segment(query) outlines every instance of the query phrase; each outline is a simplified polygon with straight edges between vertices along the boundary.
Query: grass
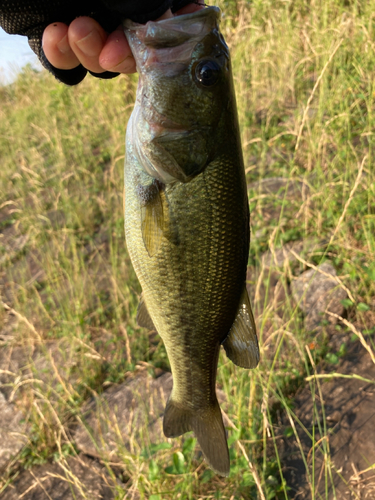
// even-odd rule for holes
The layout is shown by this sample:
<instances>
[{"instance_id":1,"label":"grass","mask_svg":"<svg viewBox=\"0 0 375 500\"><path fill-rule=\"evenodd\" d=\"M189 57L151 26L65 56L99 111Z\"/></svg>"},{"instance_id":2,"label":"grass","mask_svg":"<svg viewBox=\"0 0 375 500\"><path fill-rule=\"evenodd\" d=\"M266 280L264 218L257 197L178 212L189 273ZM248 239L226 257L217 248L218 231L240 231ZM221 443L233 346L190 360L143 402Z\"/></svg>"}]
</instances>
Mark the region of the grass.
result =
<instances>
[{"instance_id":1,"label":"grass","mask_svg":"<svg viewBox=\"0 0 375 500\"><path fill-rule=\"evenodd\" d=\"M293 396L308 375L313 392L319 393L321 381L315 375L315 366L323 357L332 362L333 375L343 350L332 348L325 328L317 335L305 330L301 313L290 297L289 284L299 273L328 259L334 264L341 284L350 294L346 302L346 317L336 325L336 335L343 338L360 333L369 351L374 352L372 337L375 314L375 224L374 113L375 1L337 0L255 0L251 3L229 0L218 2L225 14L221 28L231 48L251 211L252 240L249 261L249 277L258 323L258 333L262 354L259 369L250 372L240 369L221 356L217 380L227 397L226 411L234 429L229 431L231 473L228 479L218 478L202 463L191 437L159 442L151 448L146 439L134 440L133 451L118 450L123 459L120 467L102 457L117 499L121 499L133 484L143 499L214 499L293 498L283 478L280 444L280 414L287 415L292 436L302 432L293 408ZM8 318L10 306L17 327L3 349L28 348L21 378L8 377L4 387L14 394L32 430L29 442L3 474L0 491L25 467L55 459L66 465L66 457L77 453L72 432L83 417L84 402L143 370L168 369L168 360L161 341L136 325L135 315L140 289L124 244L122 199L125 127L134 103L136 76L122 76L110 81L87 78L77 87L67 88L45 73L37 74L27 69L12 86L0 88L0 208L0 252L3 285L0 322ZM284 244L305 240L305 251L282 267L264 265L264 252L274 253ZM302 195L290 197L285 189L276 195L263 192L259 180L282 176L290 186L303 185ZM315 499L313 463L301 447L300 452L309 470L311 497ZM326 468L326 492L330 488L332 469ZM285 297L279 303L274 293L274 282ZM323 438L320 452L329 460L329 451ZM322 438L328 433L325 419L319 432ZM319 245L308 244L313 238Z\"/></svg>"}]
</instances>

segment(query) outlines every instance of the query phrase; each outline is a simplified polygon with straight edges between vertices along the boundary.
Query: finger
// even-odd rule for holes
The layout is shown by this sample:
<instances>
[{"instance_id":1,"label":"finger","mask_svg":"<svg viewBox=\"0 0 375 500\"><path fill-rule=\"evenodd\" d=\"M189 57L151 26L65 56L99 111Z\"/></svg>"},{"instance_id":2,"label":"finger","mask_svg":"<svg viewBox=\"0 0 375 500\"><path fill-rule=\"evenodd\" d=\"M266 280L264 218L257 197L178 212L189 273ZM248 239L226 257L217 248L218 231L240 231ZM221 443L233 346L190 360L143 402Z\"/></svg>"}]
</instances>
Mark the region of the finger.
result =
<instances>
[{"instance_id":1,"label":"finger","mask_svg":"<svg viewBox=\"0 0 375 500\"><path fill-rule=\"evenodd\" d=\"M53 23L46 27L43 34L42 44L45 55L49 62L56 68L66 70L75 68L79 65L79 61L69 45L68 36L68 26L62 23Z\"/></svg>"},{"instance_id":2,"label":"finger","mask_svg":"<svg viewBox=\"0 0 375 500\"><path fill-rule=\"evenodd\" d=\"M171 9L168 9L162 16L157 19L157 21L158 21L166 19L172 18L173 16Z\"/></svg>"},{"instance_id":3,"label":"finger","mask_svg":"<svg viewBox=\"0 0 375 500\"><path fill-rule=\"evenodd\" d=\"M79 17L70 24L68 31L68 38L70 46L76 56L82 65L89 70L96 73L100 73L106 71L100 66L99 57L107 39L107 34L97 21L89 17Z\"/></svg>"},{"instance_id":4,"label":"finger","mask_svg":"<svg viewBox=\"0 0 375 500\"><path fill-rule=\"evenodd\" d=\"M101 67L108 71L123 73L134 73L136 69L135 61L124 33L123 28L119 28L110 34L107 39L99 58L99 62Z\"/></svg>"}]
</instances>

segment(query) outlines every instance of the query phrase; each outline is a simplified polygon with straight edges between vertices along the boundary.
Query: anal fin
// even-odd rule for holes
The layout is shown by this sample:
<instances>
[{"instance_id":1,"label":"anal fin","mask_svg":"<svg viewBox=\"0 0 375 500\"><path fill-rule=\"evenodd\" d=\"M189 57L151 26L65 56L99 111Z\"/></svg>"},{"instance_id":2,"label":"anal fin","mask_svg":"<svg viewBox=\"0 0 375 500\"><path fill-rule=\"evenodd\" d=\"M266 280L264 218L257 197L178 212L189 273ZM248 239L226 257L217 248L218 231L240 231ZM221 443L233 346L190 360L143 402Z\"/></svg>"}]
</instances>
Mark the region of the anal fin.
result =
<instances>
[{"instance_id":1,"label":"anal fin","mask_svg":"<svg viewBox=\"0 0 375 500\"><path fill-rule=\"evenodd\" d=\"M163 423L163 431L166 437L177 437L183 434L192 430L192 415L190 410L185 407L181 405L176 404L172 397L170 397L167 403L164 414Z\"/></svg>"},{"instance_id":2,"label":"anal fin","mask_svg":"<svg viewBox=\"0 0 375 500\"><path fill-rule=\"evenodd\" d=\"M143 295L141 295L140 301L138 307L136 317L137 324L142 327L146 328L150 330L156 330L155 326L154 325L145 303Z\"/></svg>"},{"instance_id":3,"label":"anal fin","mask_svg":"<svg viewBox=\"0 0 375 500\"><path fill-rule=\"evenodd\" d=\"M246 286L244 285L236 317L227 337L222 344L225 350L227 355L232 362L237 365L244 368L255 368L259 362L259 349L256 331L255 323Z\"/></svg>"}]
</instances>

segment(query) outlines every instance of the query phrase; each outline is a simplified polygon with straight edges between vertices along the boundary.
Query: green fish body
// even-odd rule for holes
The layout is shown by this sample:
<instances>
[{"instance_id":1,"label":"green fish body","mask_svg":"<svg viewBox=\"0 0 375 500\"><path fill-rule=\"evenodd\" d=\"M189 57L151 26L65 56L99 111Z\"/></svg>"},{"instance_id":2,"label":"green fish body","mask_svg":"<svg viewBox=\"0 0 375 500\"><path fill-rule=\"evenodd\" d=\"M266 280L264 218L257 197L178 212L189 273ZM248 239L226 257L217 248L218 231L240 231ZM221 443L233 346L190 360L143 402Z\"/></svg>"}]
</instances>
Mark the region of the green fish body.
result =
<instances>
[{"instance_id":1,"label":"green fish body","mask_svg":"<svg viewBox=\"0 0 375 500\"><path fill-rule=\"evenodd\" d=\"M228 48L218 28L220 9L211 7L194 13L144 25L127 22L125 32L136 59L139 76L136 104L127 127L125 174L125 229L127 246L143 292L137 315L138 324L157 331L163 339L170 362L173 376L173 389L165 410L163 426L166 437L177 437L188 431L193 431L210 466L221 475L229 474L229 456L222 416L215 392L215 384L220 344L224 347L229 358L240 367L253 368L258 364L259 354L254 322L245 283L250 239L248 202L237 114Z\"/></svg>"}]
</instances>

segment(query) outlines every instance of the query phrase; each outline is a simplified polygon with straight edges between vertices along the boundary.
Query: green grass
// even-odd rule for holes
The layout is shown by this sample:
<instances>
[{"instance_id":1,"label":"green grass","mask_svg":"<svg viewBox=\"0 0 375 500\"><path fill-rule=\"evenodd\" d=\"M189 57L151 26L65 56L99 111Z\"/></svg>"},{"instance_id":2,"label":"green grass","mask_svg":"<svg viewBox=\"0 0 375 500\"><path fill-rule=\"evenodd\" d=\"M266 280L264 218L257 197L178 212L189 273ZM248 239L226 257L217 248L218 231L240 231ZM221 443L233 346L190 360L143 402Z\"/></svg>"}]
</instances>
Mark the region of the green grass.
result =
<instances>
[{"instance_id":1,"label":"green grass","mask_svg":"<svg viewBox=\"0 0 375 500\"><path fill-rule=\"evenodd\" d=\"M290 416L292 435L297 427L292 401L295 392L314 371L305 347L315 342L312 352L316 362L328 355L334 373L342 352L332 352L324 331L317 337L304 329L301 314L290 298L287 287L296 274L329 258L334 264L342 284L352 295L346 302L348 323L363 332L370 349L375 317L375 224L374 113L375 1L335 0L255 0L251 3L230 0L219 2L225 14L221 28L231 48L238 108L250 197L252 238L249 261L258 319L261 360L259 368L250 372L238 368L221 355L217 378L228 399L226 410L236 430L229 430L231 473L227 480L215 476L195 453L195 442L189 436L149 449L146 441L134 443L134 452L120 450L124 461L121 469L105 462L119 500L133 483L145 499L217 499L290 498L283 479L278 451L278 410ZM32 372L22 386L11 386L21 401L32 429L30 442L4 474L0 488L22 468L77 453L71 431L82 416L83 403L143 367L168 369L168 361L161 341L136 325L135 315L140 289L124 243L122 196L125 128L134 103L136 76L123 76L107 82L89 78L75 88L64 87L47 74L25 70L12 86L0 88L0 184L1 230L29 237L23 251L4 263L0 271L15 281L3 291L2 300L20 315L13 346L33 346L45 362L33 363ZM304 252L301 260L270 271L262 265L262 254L293 241L313 239L324 243ZM270 176L303 182L309 190L302 200L260 193L255 183ZM281 312L269 293L273 272L286 293ZM24 256L33 256L36 263L30 274L25 266ZM349 326L339 322L337 332L353 334ZM0 257L9 251L1 238ZM0 311L0 323L7 313ZM267 219L271 205L273 217Z\"/></svg>"}]
</instances>

